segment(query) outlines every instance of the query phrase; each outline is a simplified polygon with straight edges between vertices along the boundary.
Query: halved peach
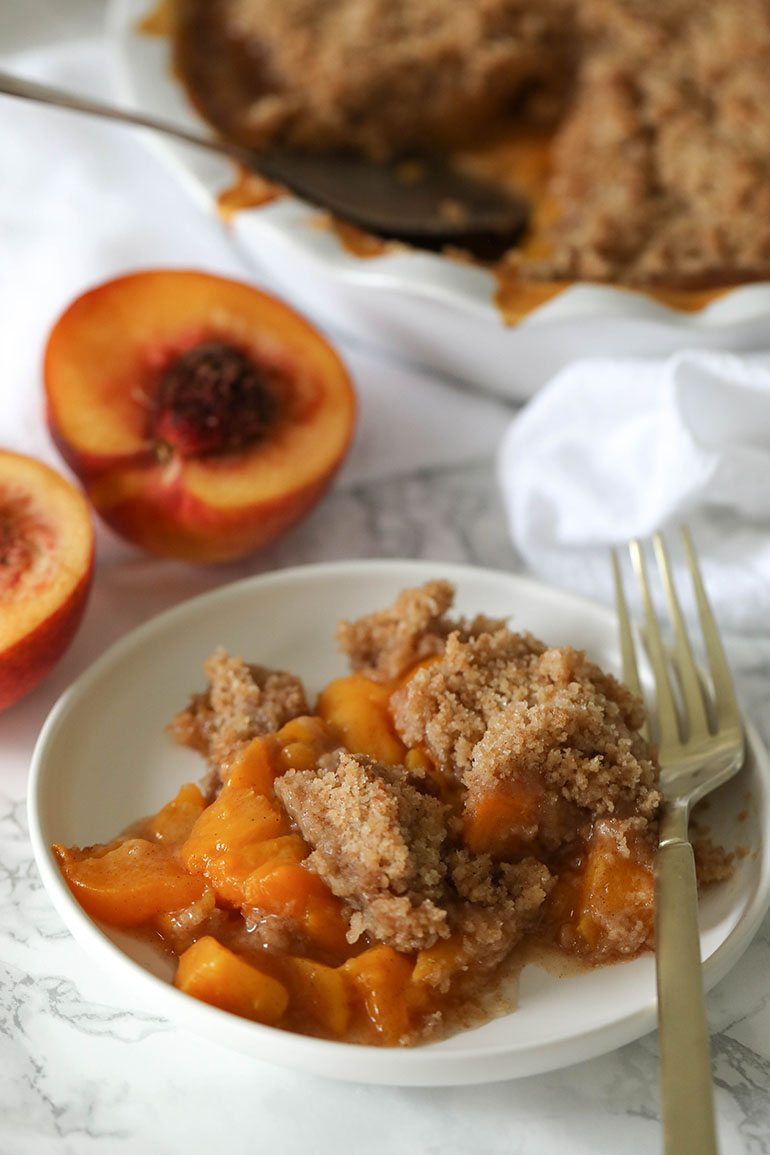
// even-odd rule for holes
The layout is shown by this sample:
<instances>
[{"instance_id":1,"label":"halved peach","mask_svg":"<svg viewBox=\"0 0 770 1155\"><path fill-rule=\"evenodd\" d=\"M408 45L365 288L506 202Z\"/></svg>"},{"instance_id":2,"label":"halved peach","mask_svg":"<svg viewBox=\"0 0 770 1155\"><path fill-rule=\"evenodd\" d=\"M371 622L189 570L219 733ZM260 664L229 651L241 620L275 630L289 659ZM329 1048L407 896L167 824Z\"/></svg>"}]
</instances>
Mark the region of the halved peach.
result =
<instances>
[{"instance_id":1,"label":"halved peach","mask_svg":"<svg viewBox=\"0 0 770 1155\"><path fill-rule=\"evenodd\" d=\"M96 510L116 532L155 554L200 562L231 561L271 542L311 509L327 489L350 444L357 406L351 381L338 355L316 329L282 302L248 285L194 271L157 270L131 274L98 286L76 300L53 327L44 359L49 429L64 458L81 479Z\"/></svg>"},{"instance_id":2,"label":"halved peach","mask_svg":"<svg viewBox=\"0 0 770 1155\"><path fill-rule=\"evenodd\" d=\"M0 710L16 702L36 686L58 661L75 635L88 599L94 566L94 534L87 502L74 486L42 462L14 453L0 450Z\"/></svg>"}]
</instances>

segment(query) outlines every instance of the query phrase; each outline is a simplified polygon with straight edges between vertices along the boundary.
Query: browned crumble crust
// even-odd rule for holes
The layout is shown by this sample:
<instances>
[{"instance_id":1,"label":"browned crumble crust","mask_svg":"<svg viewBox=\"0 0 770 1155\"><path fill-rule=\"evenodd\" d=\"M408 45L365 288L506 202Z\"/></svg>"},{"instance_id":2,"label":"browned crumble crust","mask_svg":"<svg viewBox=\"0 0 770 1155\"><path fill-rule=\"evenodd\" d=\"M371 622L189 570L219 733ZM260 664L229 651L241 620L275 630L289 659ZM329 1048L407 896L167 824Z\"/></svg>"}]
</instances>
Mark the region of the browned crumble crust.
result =
<instances>
[{"instance_id":1,"label":"browned crumble crust","mask_svg":"<svg viewBox=\"0 0 770 1155\"><path fill-rule=\"evenodd\" d=\"M656 817L662 797L658 785L658 770L653 751L637 731L644 718L641 704L628 688L590 662L584 653L567 646L544 650L526 672L526 678L511 696L513 705L497 712L476 748L464 777L469 799L494 787L497 782L519 774L536 775L550 796L567 800L595 815L635 813L648 822Z\"/></svg>"},{"instance_id":2,"label":"browned crumble crust","mask_svg":"<svg viewBox=\"0 0 770 1155\"><path fill-rule=\"evenodd\" d=\"M554 148L552 192L565 211L554 239L554 251L541 271L549 277L614 280L643 284L709 284L767 276L770 265L770 5L767 0L584 0L579 10L588 49L579 82Z\"/></svg>"},{"instance_id":3,"label":"browned crumble crust","mask_svg":"<svg viewBox=\"0 0 770 1155\"><path fill-rule=\"evenodd\" d=\"M530 674L546 646L528 634L513 633L503 627L466 641L457 633L449 636L442 659L416 672L404 689L395 693L391 700L396 725L408 745L425 744L443 771L459 779L470 766L474 749L486 732L490 722L502 708L526 695Z\"/></svg>"},{"instance_id":4,"label":"browned crumble crust","mask_svg":"<svg viewBox=\"0 0 770 1155\"><path fill-rule=\"evenodd\" d=\"M474 855L465 849L454 851L451 857L451 880L459 900L452 911L453 928L460 938L461 969L469 968L491 970L500 964L531 927L555 881L546 866L531 857L516 863L494 863L488 854ZM449 979L438 966L430 981L440 989L448 988Z\"/></svg>"},{"instance_id":5,"label":"browned crumble crust","mask_svg":"<svg viewBox=\"0 0 770 1155\"><path fill-rule=\"evenodd\" d=\"M310 713L301 679L288 673L246 663L242 658L230 656L219 646L204 663L204 671L210 681L207 692L194 695L189 706L178 714L171 724L172 735L181 743L192 747L205 755L214 769L222 776L233 759L253 738L278 730L290 719Z\"/></svg>"},{"instance_id":6,"label":"browned crumble crust","mask_svg":"<svg viewBox=\"0 0 770 1155\"><path fill-rule=\"evenodd\" d=\"M443 652L448 635L453 631L466 638L503 624L480 614L469 623L447 619L446 614L454 601L454 587L446 580L433 580L418 588L409 588L402 591L390 607L364 616L353 623L344 620L339 623L336 636L340 649L348 655L352 670L364 670L373 680L390 681L398 679L416 664Z\"/></svg>"},{"instance_id":7,"label":"browned crumble crust","mask_svg":"<svg viewBox=\"0 0 770 1155\"><path fill-rule=\"evenodd\" d=\"M418 790L403 767L385 767L365 757L341 753L336 764L321 771L289 771L276 781L276 793L306 839L314 848L306 863L321 876L333 892L351 905L350 942L367 933L378 941L407 952L428 948L451 934L459 935L460 971L472 965L492 970L529 928L553 881L546 867L530 858L515 864L494 864L488 855L473 856L466 850L449 850L446 806ZM449 981L439 967L435 981L440 985Z\"/></svg>"},{"instance_id":8,"label":"browned crumble crust","mask_svg":"<svg viewBox=\"0 0 770 1155\"><path fill-rule=\"evenodd\" d=\"M438 904L445 890L446 863L442 859L442 849L447 835L445 808L436 798L420 793L402 767L387 768L364 756L341 753L335 766L319 771L289 771L276 781L276 794L296 823L303 837L315 848L306 862L329 886L333 893L353 906L348 939L354 943L365 931L384 944L406 951L419 949L449 935L445 911Z\"/></svg>"},{"instance_id":9,"label":"browned crumble crust","mask_svg":"<svg viewBox=\"0 0 770 1155\"><path fill-rule=\"evenodd\" d=\"M569 7L566 0L537 5L528 0L476 0L472 4L431 0L293 0L231 0L222 10L227 32L273 80L274 94L244 108L238 122L241 135L255 142L282 139L298 147L326 148L353 147L380 157L412 145L471 139L480 124L509 107L525 86L553 89L569 63L563 20Z\"/></svg>"},{"instance_id":10,"label":"browned crumble crust","mask_svg":"<svg viewBox=\"0 0 770 1155\"><path fill-rule=\"evenodd\" d=\"M444 771L462 780L467 788L465 809L472 810L477 801L507 781L537 782L538 814L524 833L529 844L553 850L574 837L584 811L593 816L634 811L654 823L660 803L657 765L652 750L637 733L644 717L642 704L628 689L571 647L549 648L530 636L503 629L465 641L452 634L441 659L417 672L391 699L397 726L409 745L424 744Z\"/></svg>"},{"instance_id":11,"label":"browned crumble crust","mask_svg":"<svg viewBox=\"0 0 770 1155\"><path fill-rule=\"evenodd\" d=\"M770 277L770 0L420 0L177 0L181 36L190 44L179 60L199 102L224 134L257 143L281 141L302 148L348 147L380 156L410 148L479 141L492 123L510 118L510 138L522 138L533 125L556 127L551 153L546 216L555 223L538 234L534 255L524 247L512 247L502 267L523 281L605 281L637 285L710 286ZM213 33L220 49L219 68L207 67Z\"/></svg>"}]
</instances>

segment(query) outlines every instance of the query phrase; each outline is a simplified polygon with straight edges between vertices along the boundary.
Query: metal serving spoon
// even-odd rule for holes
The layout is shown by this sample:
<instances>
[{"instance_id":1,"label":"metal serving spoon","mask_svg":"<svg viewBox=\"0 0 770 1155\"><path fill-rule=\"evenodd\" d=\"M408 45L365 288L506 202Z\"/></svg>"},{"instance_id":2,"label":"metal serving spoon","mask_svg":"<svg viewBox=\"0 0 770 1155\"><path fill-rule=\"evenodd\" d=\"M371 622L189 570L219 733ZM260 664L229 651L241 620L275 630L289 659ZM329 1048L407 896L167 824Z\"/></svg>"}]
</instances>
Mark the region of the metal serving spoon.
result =
<instances>
[{"instance_id":1,"label":"metal serving spoon","mask_svg":"<svg viewBox=\"0 0 770 1155\"><path fill-rule=\"evenodd\" d=\"M504 190L455 171L439 157L415 157L415 164L381 164L351 155L309 154L275 150L261 152L205 136L145 114L126 111L104 103L0 72L0 93L158 131L232 159L310 203L325 208L338 217L382 236L430 244L494 238L511 241L522 231L529 215L529 205Z\"/></svg>"}]
</instances>

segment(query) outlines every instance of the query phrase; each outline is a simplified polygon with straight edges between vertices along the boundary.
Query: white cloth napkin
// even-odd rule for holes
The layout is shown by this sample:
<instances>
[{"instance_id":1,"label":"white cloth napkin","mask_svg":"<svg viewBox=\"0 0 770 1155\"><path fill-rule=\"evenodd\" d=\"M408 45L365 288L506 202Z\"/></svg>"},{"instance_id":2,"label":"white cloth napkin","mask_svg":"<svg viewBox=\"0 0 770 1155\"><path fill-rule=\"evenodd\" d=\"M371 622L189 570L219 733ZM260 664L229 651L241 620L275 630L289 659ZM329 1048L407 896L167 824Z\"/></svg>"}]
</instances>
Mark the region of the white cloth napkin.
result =
<instances>
[{"instance_id":1,"label":"white cloth napkin","mask_svg":"<svg viewBox=\"0 0 770 1155\"><path fill-rule=\"evenodd\" d=\"M193 267L249 281L271 290L269 271L255 269L237 250L222 222L192 199L171 165L134 130L0 96L0 340L2 371L0 386L0 446L34 454L63 469L44 428L40 363L46 335L56 317L76 295L100 281L140 267ZM392 361L374 356L331 334L354 379L361 404L357 436L337 483L342 486L492 457L510 411L500 402L464 390ZM94 37L0 56L2 69L73 90L109 98L111 94L111 57L94 12Z\"/></svg>"},{"instance_id":2,"label":"white cloth napkin","mask_svg":"<svg viewBox=\"0 0 770 1155\"><path fill-rule=\"evenodd\" d=\"M686 523L692 532L714 607L724 628L770 630L770 355L737 355L715 352L685 351L666 360L589 360L578 362L558 374L509 426L499 454L499 475L513 542L531 569L548 580L609 602L613 596L607 547Z\"/></svg>"}]
</instances>

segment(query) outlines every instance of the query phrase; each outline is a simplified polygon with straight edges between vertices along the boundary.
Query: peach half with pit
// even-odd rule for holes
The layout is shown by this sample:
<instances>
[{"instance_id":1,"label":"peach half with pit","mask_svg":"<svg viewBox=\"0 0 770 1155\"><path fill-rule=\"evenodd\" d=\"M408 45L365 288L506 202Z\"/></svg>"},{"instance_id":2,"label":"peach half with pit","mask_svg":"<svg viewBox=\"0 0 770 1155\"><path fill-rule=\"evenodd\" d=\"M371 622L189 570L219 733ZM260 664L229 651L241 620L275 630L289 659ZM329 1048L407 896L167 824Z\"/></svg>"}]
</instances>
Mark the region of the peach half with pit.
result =
<instances>
[{"instance_id":1,"label":"peach half with pit","mask_svg":"<svg viewBox=\"0 0 770 1155\"><path fill-rule=\"evenodd\" d=\"M348 373L334 349L310 323L276 298L245 284L193 270L155 270L130 274L98 286L78 298L57 321L48 340L44 367L49 429L58 448L83 485L97 513L121 536L155 554L195 562L227 562L269 544L311 510L328 488L348 449L355 423L356 398Z\"/></svg>"},{"instance_id":2,"label":"peach half with pit","mask_svg":"<svg viewBox=\"0 0 770 1155\"><path fill-rule=\"evenodd\" d=\"M20 700L44 678L67 649L78 627L89 596L94 564L94 535L88 504L83 496L72 484L42 462L12 452L0 451L0 710Z\"/></svg>"}]
</instances>

